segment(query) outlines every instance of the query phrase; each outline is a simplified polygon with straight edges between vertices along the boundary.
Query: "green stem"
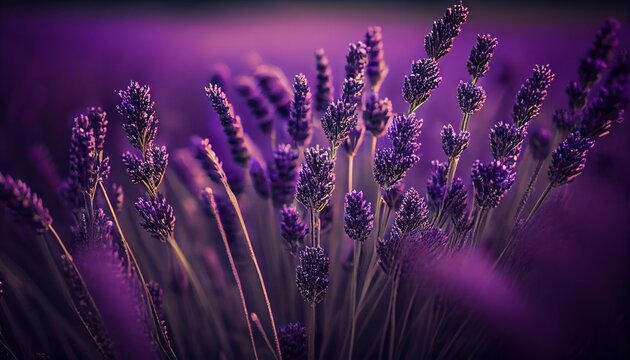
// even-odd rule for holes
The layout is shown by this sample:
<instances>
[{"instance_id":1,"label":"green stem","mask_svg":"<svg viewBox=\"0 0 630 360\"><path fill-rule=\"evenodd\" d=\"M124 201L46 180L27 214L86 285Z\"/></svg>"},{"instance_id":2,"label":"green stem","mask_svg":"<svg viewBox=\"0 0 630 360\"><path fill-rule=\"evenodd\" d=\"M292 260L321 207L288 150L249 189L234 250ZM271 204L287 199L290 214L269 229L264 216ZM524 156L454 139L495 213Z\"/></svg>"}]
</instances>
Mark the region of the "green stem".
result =
<instances>
[{"instance_id":1,"label":"green stem","mask_svg":"<svg viewBox=\"0 0 630 360\"><path fill-rule=\"evenodd\" d=\"M537 211L548 196L553 187L551 183L545 188L545 189L531 210L528 216L525 221L525 223L528 223L531 219L535 213Z\"/></svg>"},{"instance_id":2,"label":"green stem","mask_svg":"<svg viewBox=\"0 0 630 360\"><path fill-rule=\"evenodd\" d=\"M543 164L543 160L539 160L531 177L529 181L526 189L519 204L519 206L516 212L515 219L515 225L519 218L532 193L539 174Z\"/></svg>"},{"instance_id":3,"label":"green stem","mask_svg":"<svg viewBox=\"0 0 630 360\"><path fill-rule=\"evenodd\" d=\"M396 305L397 301L399 280L397 275L392 285L391 304L390 330L388 359L392 360L393 358L396 340Z\"/></svg>"},{"instance_id":4,"label":"green stem","mask_svg":"<svg viewBox=\"0 0 630 360\"><path fill-rule=\"evenodd\" d=\"M353 169L354 155L348 155L348 182L347 193L351 193L353 189Z\"/></svg>"},{"instance_id":5,"label":"green stem","mask_svg":"<svg viewBox=\"0 0 630 360\"><path fill-rule=\"evenodd\" d=\"M316 305L312 303L310 314L310 327L308 337L309 341L308 342L308 360L315 360L315 342L316 320Z\"/></svg>"}]
</instances>

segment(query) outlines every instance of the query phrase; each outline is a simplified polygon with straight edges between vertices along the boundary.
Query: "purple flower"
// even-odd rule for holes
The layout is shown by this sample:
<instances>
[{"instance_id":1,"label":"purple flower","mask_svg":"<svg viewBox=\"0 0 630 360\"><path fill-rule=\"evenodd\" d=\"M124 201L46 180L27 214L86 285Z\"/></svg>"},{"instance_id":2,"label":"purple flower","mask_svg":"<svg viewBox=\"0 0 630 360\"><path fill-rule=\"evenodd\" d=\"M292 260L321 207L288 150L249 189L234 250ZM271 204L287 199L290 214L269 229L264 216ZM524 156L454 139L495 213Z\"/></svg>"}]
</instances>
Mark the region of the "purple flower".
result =
<instances>
[{"instance_id":1,"label":"purple flower","mask_svg":"<svg viewBox=\"0 0 630 360\"><path fill-rule=\"evenodd\" d=\"M452 181L451 188L446 193L443 203L443 216L451 219L456 226L457 222L465 216L467 197L467 192L461 178L457 178Z\"/></svg>"},{"instance_id":2,"label":"purple flower","mask_svg":"<svg viewBox=\"0 0 630 360\"><path fill-rule=\"evenodd\" d=\"M380 148L376 150L374 160L373 171L375 180L379 185L381 189L389 189L401 181L405 176L407 172L420 158L415 154L407 156L397 153L391 148Z\"/></svg>"},{"instance_id":3,"label":"purple flower","mask_svg":"<svg viewBox=\"0 0 630 360\"><path fill-rule=\"evenodd\" d=\"M618 43L618 34L620 27L619 23L613 19L608 19L602 26L597 33L592 47L588 52L586 56L581 59L578 70L580 88L585 90L585 98L587 97L589 89L598 81L601 75L607 67L614 49Z\"/></svg>"},{"instance_id":4,"label":"purple flower","mask_svg":"<svg viewBox=\"0 0 630 360\"><path fill-rule=\"evenodd\" d=\"M288 144L280 144L274 151L273 156L273 160L269 169L269 174L272 192L272 197L274 205L279 206L283 204L291 204L295 198L296 190L296 182L298 175L298 153Z\"/></svg>"},{"instance_id":5,"label":"purple flower","mask_svg":"<svg viewBox=\"0 0 630 360\"><path fill-rule=\"evenodd\" d=\"M555 187L572 182L578 176L579 176L585 167L586 159L589 150L593 145L593 140L581 136L579 132L573 132L552 152L552 159L548 171L548 175L551 186Z\"/></svg>"},{"instance_id":6,"label":"purple flower","mask_svg":"<svg viewBox=\"0 0 630 360\"><path fill-rule=\"evenodd\" d=\"M489 71L489 63L493 55L493 53L498 43L498 40L490 35L477 35L477 41L470 54L467 64L468 72L474 80L476 80L484 76Z\"/></svg>"},{"instance_id":7,"label":"purple flower","mask_svg":"<svg viewBox=\"0 0 630 360\"><path fill-rule=\"evenodd\" d=\"M421 144L417 140L417 139L421 133L421 129L423 124L423 120L416 118L415 114L413 113L407 115L399 115L395 116L388 130L387 135L392 143L393 148L396 153L401 154L405 156L409 156L415 153L419 148Z\"/></svg>"},{"instance_id":8,"label":"purple flower","mask_svg":"<svg viewBox=\"0 0 630 360\"><path fill-rule=\"evenodd\" d=\"M311 133L312 120L311 119L311 95L305 74L300 74L295 76L294 89L294 100L291 104L291 111L288 123L288 133L296 144L303 147L310 137Z\"/></svg>"},{"instance_id":9,"label":"purple flower","mask_svg":"<svg viewBox=\"0 0 630 360\"><path fill-rule=\"evenodd\" d=\"M466 22L469 11L464 5L460 3L448 8L442 18L433 22L431 31L425 36L424 43L425 50L428 57L437 60L447 54L451 49L455 39L459 34L461 30L461 26Z\"/></svg>"},{"instance_id":10,"label":"purple flower","mask_svg":"<svg viewBox=\"0 0 630 360\"><path fill-rule=\"evenodd\" d=\"M541 127L536 127L531 130L529 137L529 149L531 153L534 160L541 161L547 158L547 157L551 151L551 141L552 137L550 132L546 129Z\"/></svg>"},{"instance_id":11,"label":"purple flower","mask_svg":"<svg viewBox=\"0 0 630 360\"><path fill-rule=\"evenodd\" d=\"M412 71L411 75L405 76L402 93L404 99L410 106L410 112L414 111L425 102L426 102L433 92L440 84L442 79L439 75L438 63L433 59L421 59L412 63Z\"/></svg>"},{"instance_id":12,"label":"purple flower","mask_svg":"<svg viewBox=\"0 0 630 360\"><path fill-rule=\"evenodd\" d=\"M448 164L433 160L431 163L431 175L427 181L427 192L428 206L432 213L436 214L441 206L447 191L447 180Z\"/></svg>"},{"instance_id":13,"label":"purple flower","mask_svg":"<svg viewBox=\"0 0 630 360\"><path fill-rule=\"evenodd\" d=\"M278 336L283 359L290 360L305 360L307 357L307 336L305 328L298 322L294 323L290 323L282 327L278 332Z\"/></svg>"},{"instance_id":14,"label":"purple flower","mask_svg":"<svg viewBox=\"0 0 630 360\"><path fill-rule=\"evenodd\" d=\"M326 137L329 141L332 149L336 150L349 135L351 129L356 126L357 119L356 104L351 105L347 104L340 100L337 100L329 105L324 115L321 120L322 128Z\"/></svg>"},{"instance_id":15,"label":"purple flower","mask_svg":"<svg viewBox=\"0 0 630 360\"><path fill-rule=\"evenodd\" d=\"M226 96L222 89L217 85L209 84L209 86L204 88L207 96L211 101L214 109L218 116L224 131L227 136L232 155L235 161L241 165L246 166L250 156L240 118L239 116L235 115L232 105L228 101Z\"/></svg>"},{"instance_id":16,"label":"purple flower","mask_svg":"<svg viewBox=\"0 0 630 360\"><path fill-rule=\"evenodd\" d=\"M159 147L156 146L145 151L144 160L128 152L123 153L122 157L122 161L126 168L127 172L133 183L141 183L151 189L157 189L161 183L168 164L168 154L165 146Z\"/></svg>"},{"instance_id":17,"label":"purple flower","mask_svg":"<svg viewBox=\"0 0 630 360\"><path fill-rule=\"evenodd\" d=\"M168 333L164 313L164 292L160 285L155 281L152 280L147 283L147 288L157 316L160 322L160 326L162 327L162 331L165 335Z\"/></svg>"},{"instance_id":18,"label":"purple flower","mask_svg":"<svg viewBox=\"0 0 630 360\"><path fill-rule=\"evenodd\" d=\"M245 176L244 171L245 171L242 167L238 167L233 165L227 165L224 169L226 176L227 181L231 189L235 195L240 195L245 189L246 184L245 181Z\"/></svg>"},{"instance_id":19,"label":"purple flower","mask_svg":"<svg viewBox=\"0 0 630 360\"><path fill-rule=\"evenodd\" d=\"M484 165L478 160L473 163L471 178L475 191L475 198L477 206L484 208L494 208L498 206L499 202L515 181L515 172L510 168L504 165L499 161L494 161Z\"/></svg>"},{"instance_id":20,"label":"purple flower","mask_svg":"<svg viewBox=\"0 0 630 360\"><path fill-rule=\"evenodd\" d=\"M360 41L358 42L349 44L349 48L348 53L346 57L345 76L346 79L363 79L365 75L365 70L368 62L367 56L366 45Z\"/></svg>"},{"instance_id":21,"label":"purple flower","mask_svg":"<svg viewBox=\"0 0 630 360\"><path fill-rule=\"evenodd\" d=\"M369 27L366 33L365 42L367 50L367 56L368 60L367 64L366 73L367 77L371 84L374 91L378 89L384 78L387 74L388 70L384 60L382 34L382 30L380 26L372 26L374 27Z\"/></svg>"},{"instance_id":22,"label":"purple flower","mask_svg":"<svg viewBox=\"0 0 630 360\"><path fill-rule=\"evenodd\" d=\"M268 134L273 130L273 126L275 110L261 92L254 78L249 76L241 76L236 81L236 90L239 95L243 97L254 116L257 119L259 128L263 133Z\"/></svg>"},{"instance_id":23,"label":"purple flower","mask_svg":"<svg viewBox=\"0 0 630 360\"><path fill-rule=\"evenodd\" d=\"M428 210L426 202L424 198L420 196L418 192L414 188L410 188L404 195L401 206L396 214L394 225L395 231L397 231L401 234L405 234L410 233L418 229L423 228L428 226Z\"/></svg>"},{"instance_id":24,"label":"purple flower","mask_svg":"<svg viewBox=\"0 0 630 360\"><path fill-rule=\"evenodd\" d=\"M173 208L167 203L165 198L161 193L157 193L157 197L148 199L139 198L135 205L136 208L143 220L141 224L143 228L151 234L155 238L164 242L173 237L175 225L175 217L173 213Z\"/></svg>"},{"instance_id":25,"label":"purple flower","mask_svg":"<svg viewBox=\"0 0 630 360\"><path fill-rule=\"evenodd\" d=\"M44 207L41 199L23 182L8 175L5 175L0 172L0 200L10 211L13 215L16 221L25 223L38 233L46 232L52 223L52 219L47 208Z\"/></svg>"},{"instance_id":26,"label":"purple flower","mask_svg":"<svg viewBox=\"0 0 630 360\"><path fill-rule=\"evenodd\" d=\"M193 136L190 141L192 150L196 158L200 163L207 176L214 182L219 183L226 181L226 176L223 170L222 165L212 147L208 139L202 139Z\"/></svg>"},{"instance_id":27,"label":"purple flower","mask_svg":"<svg viewBox=\"0 0 630 360\"><path fill-rule=\"evenodd\" d=\"M286 78L282 70L276 67L268 65L259 65L255 70L254 76L257 81L259 86L270 103L274 105L277 113L284 119L288 119L290 114L291 100L292 95L290 87Z\"/></svg>"},{"instance_id":28,"label":"purple flower","mask_svg":"<svg viewBox=\"0 0 630 360\"><path fill-rule=\"evenodd\" d=\"M532 76L526 80L518 92L515 103L513 107L513 116L514 124L521 127L529 123L529 121L538 115L543 102L547 94L547 90L555 76L551 71L549 65L535 65Z\"/></svg>"},{"instance_id":29,"label":"purple flower","mask_svg":"<svg viewBox=\"0 0 630 360\"><path fill-rule=\"evenodd\" d=\"M615 122L621 122L623 119L624 111L630 101L628 93L627 78L627 72L622 80L616 81L612 81L610 85L607 85L601 88L598 95L585 110L577 127L577 131L579 131L582 137L588 137L593 138L605 136L609 133L610 129ZM628 71L628 66L625 70Z\"/></svg>"},{"instance_id":30,"label":"purple flower","mask_svg":"<svg viewBox=\"0 0 630 360\"><path fill-rule=\"evenodd\" d=\"M318 144L316 147L311 147L304 150L304 162L301 168L297 185L297 198L304 206L312 211L321 212L326 205L335 187L334 183L335 177L334 170L334 161L331 157L328 149L320 148Z\"/></svg>"},{"instance_id":31,"label":"purple flower","mask_svg":"<svg viewBox=\"0 0 630 360\"><path fill-rule=\"evenodd\" d=\"M285 242L288 251L292 254L297 254L298 249L304 245L304 241L308 233L309 229L301 220L296 208L285 204L280 211L280 233Z\"/></svg>"},{"instance_id":32,"label":"purple flower","mask_svg":"<svg viewBox=\"0 0 630 360\"><path fill-rule=\"evenodd\" d=\"M361 98L364 87L364 79L358 77L356 78L344 78L342 86L342 96L341 101L348 105L346 106L355 105L358 107L361 102Z\"/></svg>"},{"instance_id":33,"label":"purple flower","mask_svg":"<svg viewBox=\"0 0 630 360\"><path fill-rule=\"evenodd\" d=\"M490 132L491 151L494 159L501 162L505 165L509 167L515 166L518 157L524 140L526 135L526 128L522 128L508 123L499 122L494 125Z\"/></svg>"},{"instance_id":34,"label":"purple flower","mask_svg":"<svg viewBox=\"0 0 630 360\"><path fill-rule=\"evenodd\" d=\"M343 141L343 148L346 153L350 156L356 156L357 150L360 146L363 140L365 129L358 121L353 128L351 128L347 138Z\"/></svg>"},{"instance_id":35,"label":"purple flower","mask_svg":"<svg viewBox=\"0 0 630 360\"><path fill-rule=\"evenodd\" d=\"M363 122L367 131L371 132L374 137L381 137L384 133L393 116L393 108L392 103L388 98L380 99L377 93L374 92L369 94L366 101L365 108L363 112Z\"/></svg>"},{"instance_id":36,"label":"purple flower","mask_svg":"<svg viewBox=\"0 0 630 360\"><path fill-rule=\"evenodd\" d=\"M334 88L332 84L332 73L329 67L329 61L323 49L320 49L315 52L316 66L317 73L316 78L315 107L316 111L320 112L324 112L333 101L334 97Z\"/></svg>"},{"instance_id":37,"label":"purple flower","mask_svg":"<svg viewBox=\"0 0 630 360\"><path fill-rule=\"evenodd\" d=\"M354 241L364 242L368 237L372 229L373 225L374 216L371 211L371 204L365 200L362 190L358 192L354 191L350 193L345 194L344 212L344 229L346 234Z\"/></svg>"},{"instance_id":38,"label":"purple flower","mask_svg":"<svg viewBox=\"0 0 630 360\"><path fill-rule=\"evenodd\" d=\"M148 147L152 147L157 131L158 119L154 109L154 103L151 99L150 88L148 85L141 85L137 82L131 81L129 86L124 90L117 91L122 102L116 108L124 120L123 127L126 133L129 143L137 149L142 151Z\"/></svg>"},{"instance_id":39,"label":"purple flower","mask_svg":"<svg viewBox=\"0 0 630 360\"><path fill-rule=\"evenodd\" d=\"M470 133L467 131L460 132L459 134L456 134L454 129L450 123L442 128L440 135L441 137L442 147L446 156L450 159L453 159L460 156L464 150L468 147L470 138Z\"/></svg>"},{"instance_id":40,"label":"purple flower","mask_svg":"<svg viewBox=\"0 0 630 360\"><path fill-rule=\"evenodd\" d=\"M460 81L458 86L457 93L457 97L458 103L460 108L463 113L471 115L478 111L482 108L484 104L486 99L486 95L484 89L480 86L476 86L471 83L467 82Z\"/></svg>"},{"instance_id":41,"label":"purple flower","mask_svg":"<svg viewBox=\"0 0 630 360\"><path fill-rule=\"evenodd\" d=\"M300 262L296 269L296 282L298 289L305 300L312 306L322 301L326 293L329 283L328 277L330 261L323 248L319 247L311 247L307 246L299 251L299 259Z\"/></svg>"},{"instance_id":42,"label":"purple flower","mask_svg":"<svg viewBox=\"0 0 630 360\"><path fill-rule=\"evenodd\" d=\"M265 199L269 198L271 193L271 189L270 180L267 171L257 160L252 160L250 164L249 172L253 187L258 195Z\"/></svg>"},{"instance_id":43,"label":"purple flower","mask_svg":"<svg viewBox=\"0 0 630 360\"><path fill-rule=\"evenodd\" d=\"M397 184L387 189L381 189L381 195L384 201L390 209L396 211L401 205L403 197L404 185L401 183L397 183Z\"/></svg>"},{"instance_id":44,"label":"purple flower","mask_svg":"<svg viewBox=\"0 0 630 360\"><path fill-rule=\"evenodd\" d=\"M552 120L556 128L563 133L567 133L571 131L575 128L576 122L577 120L575 116L567 110L563 109L557 109L552 116Z\"/></svg>"}]
</instances>

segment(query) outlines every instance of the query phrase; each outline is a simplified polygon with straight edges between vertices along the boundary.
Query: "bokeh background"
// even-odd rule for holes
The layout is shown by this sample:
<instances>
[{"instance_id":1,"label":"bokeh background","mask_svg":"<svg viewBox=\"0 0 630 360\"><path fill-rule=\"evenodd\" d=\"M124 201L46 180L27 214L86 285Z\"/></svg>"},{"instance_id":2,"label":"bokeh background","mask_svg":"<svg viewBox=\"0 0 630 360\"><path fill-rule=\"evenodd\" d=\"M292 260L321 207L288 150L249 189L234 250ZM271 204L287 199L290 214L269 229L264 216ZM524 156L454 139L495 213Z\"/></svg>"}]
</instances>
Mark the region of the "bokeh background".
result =
<instances>
[{"instance_id":1,"label":"bokeh background","mask_svg":"<svg viewBox=\"0 0 630 360\"><path fill-rule=\"evenodd\" d=\"M114 90L123 89L131 79L150 85L161 121L158 141L174 149L187 145L190 134L209 136L224 159L228 159L224 138L203 89L218 63L228 64L232 77L249 73L255 64L268 63L280 66L289 78L303 71L312 83L315 75L313 51L324 47L330 59L336 86L340 86L348 43L362 40L367 26L382 25L385 55L390 71L380 93L393 100L395 112L407 109L401 96L402 77L409 72L411 61L423 56L423 37L450 2L335 2L256 2L230 0L221 2L189 1L82 2L4 1L0 17L0 170L28 181L36 192L41 194L54 215L64 210L54 190L66 172L72 118L89 106L102 106L110 115L110 133L106 150L111 156L113 181L131 187L118 155L128 148L115 107L118 97ZM529 266L536 271L521 284L539 319L560 334L557 345L578 357L621 358L628 354L630 287L630 152L630 129L627 123L616 124L609 136L600 140L589 156L586 171L574 184L556 196L553 217L541 234L530 239ZM463 173L475 159L486 161L491 158L487 134L493 122L510 120L511 108L516 92L535 64L550 64L556 75L547 100L534 124L552 129L551 116L554 109L566 106L565 85L576 76L579 59L592 44L594 33L608 16L615 16L622 24L619 48L630 48L630 6L614 1L566 2L538 1L529 2L469 1L470 16L451 53L440 62L443 83L418 114L424 118L422 160L407 179L407 183L422 189L429 173L428 161L442 157L438 134L443 125L461 121L456 99L456 83L467 78L465 62L477 34L489 33L500 39L488 77L483 80L489 100L471 122L472 142L459 165ZM254 140L263 138L242 99L228 86L227 91L243 120L245 129ZM17 248L7 243L28 241L27 236L15 230L2 212L0 251ZM509 344L526 349L529 341L538 341L534 332ZM28 261L28 244L22 244L14 262ZM514 336L500 320L493 319L498 333ZM37 266L28 269L37 279Z\"/></svg>"}]
</instances>

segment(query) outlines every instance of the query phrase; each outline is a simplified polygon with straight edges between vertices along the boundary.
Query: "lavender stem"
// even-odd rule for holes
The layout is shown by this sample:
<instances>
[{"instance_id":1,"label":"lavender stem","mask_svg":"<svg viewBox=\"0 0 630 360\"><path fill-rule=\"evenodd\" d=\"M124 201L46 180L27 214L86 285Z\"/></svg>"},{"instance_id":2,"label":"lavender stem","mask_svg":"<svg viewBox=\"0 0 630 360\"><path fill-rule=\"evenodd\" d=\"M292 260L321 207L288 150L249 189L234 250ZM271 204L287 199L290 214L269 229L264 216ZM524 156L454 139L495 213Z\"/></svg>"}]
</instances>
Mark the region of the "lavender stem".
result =
<instances>
[{"instance_id":1,"label":"lavender stem","mask_svg":"<svg viewBox=\"0 0 630 360\"><path fill-rule=\"evenodd\" d=\"M310 314L310 327L308 337L309 335L308 342L308 360L315 360L315 341L316 319L316 305L312 303Z\"/></svg>"},{"instance_id":2,"label":"lavender stem","mask_svg":"<svg viewBox=\"0 0 630 360\"><path fill-rule=\"evenodd\" d=\"M548 196L553 187L551 182L545 189L544 191L539 198L530 212L527 218L526 217L525 223L528 223L535 213L539 208Z\"/></svg>"},{"instance_id":3,"label":"lavender stem","mask_svg":"<svg viewBox=\"0 0 630 360\"><path fill-rule=\"evenodd\" d=\"M356 301L357 301L356 297L358 277L358 271L359 269L362 245L359 241L353 241L354 245L353 262L353 268L351 284L351 296L350 300L351 304L351 326L350 347L348 360L353 358L354 342L356 327L357 305Z\"/></svg>"},{"instance_id":4,"label":"lavender stem","mask_svg":"<svg viewBox=\"0 0 630 360\"><path fill-rule=\"evenodd\" d=\"M533 191L536 182L544 161L544 159L538 161L535 168L534 172L531 177L529 181L526 189L519 204L519 206L516 212L515 218L515 222L514 226L515 226L519 218Z\"/></svg>"}]
</instances>

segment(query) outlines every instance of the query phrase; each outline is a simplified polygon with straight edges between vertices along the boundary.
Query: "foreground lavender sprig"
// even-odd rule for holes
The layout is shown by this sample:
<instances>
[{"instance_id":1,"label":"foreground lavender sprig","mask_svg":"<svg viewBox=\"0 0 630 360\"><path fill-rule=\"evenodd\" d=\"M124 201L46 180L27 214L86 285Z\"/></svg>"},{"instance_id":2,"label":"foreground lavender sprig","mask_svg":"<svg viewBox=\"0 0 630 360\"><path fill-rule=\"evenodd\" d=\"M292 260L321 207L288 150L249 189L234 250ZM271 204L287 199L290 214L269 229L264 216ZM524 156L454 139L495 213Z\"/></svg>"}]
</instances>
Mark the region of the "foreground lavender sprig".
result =
<instances>
[{"instance_id":1,"label":"foreground lavender sprig","mask_svg":"<svg viewBox=\"0 0 630 360\"><path fill-rule=\"evenodd\" d=\"M296 270L296 284L305 301L313 306L319 303L323 300L329 285L328 273L330 262L323 249L319 247L312 247L308 246L299 251L299 264Z\"/></svg>"},{"instance_id":2,"label":"foreground lavender sprig","mask_svg":"<svg viewBox=\"0 0 630 360\"><path fill-rule=\"evenodd\" d=\"M512 113L514 124L519 127L523 127L539 114L542 104L546 97L548 88L553 80L555 76L548 65L535 65L532 76L526 80L518 92Z\"/></svg>"},{"instance_id":3,"label":"foreground lavender sprig","mask_svg":"<svg viewBox=\"0 0 630 360\"><path fill-rule=\"evenodd\" d=\"M258 125L261 131L266 134L271 134L273 130L275 110L262 93L253 77L243 76L236 79L235 89L245 100L252 113L258 121Z\"/></svg>"},{"instance_id":4,"label":"foreground lavender sprig","mask_svg":"<svg viewBox=\"0 0 630 360\"><path fill-rule=\"evenodd\" d=\"M280 212L280 232L288 251L293 255L297 255L298 249L304 245L309 229L301 220L296 208L293 206L284 205Z\"/></svg>"},{"instance_id":5,"label":"foreground lavender sprig","mask_svg":"<svg viewBox=\"0 0 630 360\"><path fill-rule=\"evenodd\" d=\"M47 231L52 223L52 219L47 208L43 204L41 199L23 182L8 175L5 175L0 172L0 200L9 210L13 215L16 221L25 223L34 230L39 233L43 233Z\"/></svg>"},{"instance_id":6,"label":"foreground lavender sprig","mask_svg":"<svg viewBox=\"0 0 630 360\"><path fill-rule=\"evenodd\" d=\"M485 91L481 86L476 86L472 83L460 81L457 91L457 95L458 103L462 112L470 116L482 108L486 99Z\"/></svg>"},{"instance_id":7,"label":"foreground lavender sprig","mask_svg":"<svg viewBox=\"0 0 630 360\"><path fill-rule=\"evenodd\" d=\"M490 137L491 151L494 159L501 162L508 167L514 167L520 152L524 140L527 133L525 127L518 127L512 124L500 122L494 125L490 132Z\"/></svg>"},{"instance_id":8,"label":"foreground lavender sprig","mask_svg":"<svg viewBox=\"0 0 630 360\"><path fill-rule=\"evenodd\" d=\"M515 172L497 160L484 165L479 161L474 161L472 169L471 178L475 191L476 206L483 208L493 208L497 207L500 201L512 185L515 180Z\"/></svg>"},{"instance_id":9,"label":"foreground lavender sprig","mask_svg":"<svg viewBox=\"0 0 630 360\"><path fill-rule=\"evenodd\" d=\"M278 335L280 342L280 346L282 350L282 356L284 360L303 360L307 358L307 338L306 329L298 322L294 323L289 323L281 328L280 329Z\"/></svg>"},{"instance_id":10,"label":"foreground lavender sprig","mask_svg":"<svg viewBox=\"0 0 630 360\"><path fill-rule=\"evenodd\" d=\"M299 74L295 76L294 87L294 99L291 105L291 110L288 122L288 127L287 129L289 134L297 146L304 146L308 141L310 139L312 122L311 117L311 94L309 89L307 80L304 74Z\"/></svg>"},{"instance_id":11,"label":"foreground lavender sprig","mask_svg":"<svg viewBox=\"0 0 630 360\"><path fill-rule=\"evenodd\" d=\"M335 177L333 170L334 166L334 161L331 157L328 149L321 148L318 146L305 149L304 154L304 162L300 171L297 186L297 199L308 209L315 212L321 212L327 203L335 187L334 183Z\"/></svg>"},{"instance_id":12,"label":"foreground lavender sprig","mask_svg":"<svg viewBox=\"0 0 630 360\"><path fill-rule=\"evenodd\" d=\"M340 145L347 139L352 128L355 127L358 119L356 111L357 104L351 104L345 103L341 100L337 100L329 105L324 115L321 120L322 128L326 137L330 143L331 147L331 154L333 158L336 156L336 152Z\"/></svg>"},{"instance_id":13,"label":"foreground lavender sprig","mask_svg":"<svg viewBox=\"0 0 630 360\"><path fill-rule=\"evenodd\" d=\"M434 160L431 163L431 174L427 182L426 191L429 210L437 216L438 213L442 207L443 201L447 193L447 180L448 164Z\"/></svg>"},{"instance_id":14,"label":"foreground lavender sprig","mask_svg":"<svg viewBox=\"0 0 630 360\"><path fill-rule=\"evenodd\" d=\"M367 52L367 57L368 61L367 63L366 74L372 88L372 93L377 93L388 71L388 66L385 64L384 57L382 35L382 28L379 26L368 27L365 37L365 41Z\"/></svg>"},{"instance_id":15,"label":"foreground lavender sprig","mask_svg":"<svg viewBox=\"0 0 630 360\"><path fill-rule=\"evenodd\" d=\"M117 91L122 102L116 108L124 120L123 127L127 135L129 143L137 149L144 152L148 148L152 147L157 131L157 126L159 121L154 109L155 103L151 100L150 87L146 85L141 85L137 82L131 81L129 86L124 90Z\"/></svg>"},{"instance_id":16,"label":"foreground lavender sprig","mask_svg":"<svg viewBox=\"0 0 630 360\"><path fill-rule=\"evenodd\" d=\"M381 137L385 132L390 122L394 115L393 110L392 102L387 98L380 99L378 93L372 92L367 98L364 111L363 112L363 122L366 130L372 133L373 136L377 138Z\"/></svg>"},{"instance_id":17,"label":"foreground lavender sprig","mask_svg":"<svg viewBox=\"0 0 630 360\"><path fill-rule=\"evenodd\" d=\"M402 233L409 233L418 229L427 227L429 225L428 216L429 211L426 202L414 188L410 188L404 195L400 208L397 213L394 225L393 230Z\"/></svg>"},{"instance_id":18,"label":"foreground lavender sprig","mask_svg":"<svg viewBox=\"0 0 630 360\"><path fill-rule=\"evenodd\" d=\"M354 241L364 242L368 237L372 229L373 225L374 216L371 211L371 204L364 199L363 191L358 192L354 191L350 193L345 194L344 212L344 229L346 234Z\"/></svg>"},{"instance_id":19,"label":"foreground lavender sprig","mask_svg":"<svg viewBox=\"0 0 630 360\"><path fill-rule=\"evenodd\" d=\"M334 97L334 88L332 84L332 73L330 69L328 59L323 49L319 49L315 53L316 66L317 76L315 96L315 110L320 113L324 112L333 101Z\"/></svg>"},{"instance_id":20,"label":"foreground lavender sprig","mask_svg":"<svg viewBox=\"0 0 630 360\"><path fill-rule=\"evenodd\" d=\"M342 88L342 99L345 104L358 104L365 85L365 71L367 64L367 58L366 45L360 41L356 43L351 43L346 57L345 76Z\"/></svg>"},{"instance_id":21,"label":"foreground lavender sprig","mask_svg":"<svg viewBox=\"0 0 630 360\"><path fill-rule=\"evenodd\" d=\"M487 34L486 35L477 35L477 41L470 54L467 64L468 73L471 75L473 84L487 73L489 69L489 63L498 44L498 39Z\"/></svg>"},{"instance_id":22,"label":"foreground lavender sprig","mask_svg":"<svg viewBox=\"0 0 630 360\"><path fill-rule=\"evenodd\" d=\"M441 133L440 133L443 151L449 160L449 162L458 157L466 150L469 144L470 138L470 133L467 131L463 131L457 134L451 124L443 126Z\"/></svg>"},{"instance_id":23,"label":"foreground lavender sprig","mask_svg":"<svg viewBox=\"0 0 630 360\"><path fill-rule=\"evenodd\" d=\"M153 237L163 242L166 242L173 238L176 218L173 213L173 208L167 203L165 198L161 193L157 193L157 196L148 200L141 198L134 204L136 208L143 220L141 224Z\"/></svg>"},{"instance_id":24,"label":"foreground lavender sprig","mask_svg":"<svg viewBox=\"0 0 630 360\"><path fill-rule=\"evenodd\" d=\"M413 61L410 75L405 76L403 85L402 94L404 99L409 105L408 113L412 113L429 99L432 93L439 85L442 79L439 75L438 63L434 59L429 58Z\"/></svg>"},{"instance_id":25,"label":"foreground lavender sprig","mask_svg":"<svg viewBox=\"0 0 630 360\"><path fill-rule=\"evenodd\" d=\"M459 34L461 30L461 26L466 22L469 11L467 7L460 3L448 8L442 18L433 22L431 31L425 36L424 43L425 50L428 57L437 60L447 54L451 49L455 39Z\"/></svg>"}]
</instances>

